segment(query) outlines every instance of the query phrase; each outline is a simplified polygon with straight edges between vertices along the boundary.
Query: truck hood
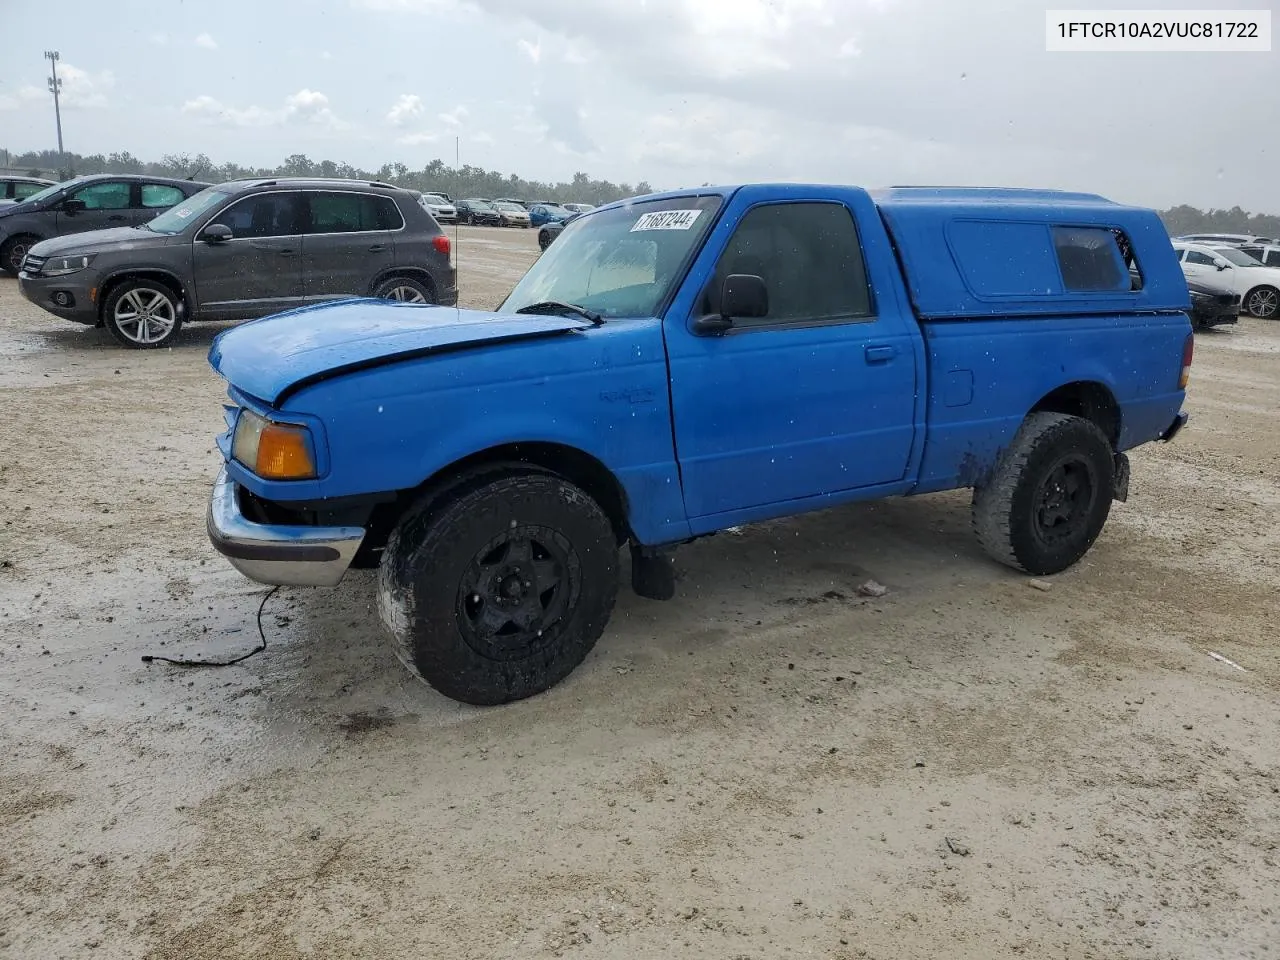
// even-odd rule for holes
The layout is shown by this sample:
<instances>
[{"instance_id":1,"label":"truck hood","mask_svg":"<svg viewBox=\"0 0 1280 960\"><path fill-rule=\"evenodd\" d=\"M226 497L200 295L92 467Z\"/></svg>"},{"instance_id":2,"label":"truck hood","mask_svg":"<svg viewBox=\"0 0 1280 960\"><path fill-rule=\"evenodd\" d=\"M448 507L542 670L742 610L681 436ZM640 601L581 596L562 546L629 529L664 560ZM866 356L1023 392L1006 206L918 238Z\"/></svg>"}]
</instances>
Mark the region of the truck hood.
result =
<instances>
[{"instance_id":1,"label":"truck hood","mask_svg":"<svg viewBox=\"0 0 1280 960\"><path fill-rule=\"evenodd\" d=\"M347 372L420 356L532 338L559 335L592 327L588 321L570 317L494 313L363 298L304 307L241 324L221 333L213 340L208 362L233 387L272 406L305 385Z\"/></svg>"},{"instance_id":2,"label":"truck hood","mask_svg":"<svg viewBox=\"0 0 1280 960\"><path fill-rule=\"evenodd\" d=\"M50 238L33 245L32 251L39 256L67 256L96 253L108 250L142 249L168 245L174 241L172 236L129 227L119 227L68 234Z\"/></svg>"}]
</instances>

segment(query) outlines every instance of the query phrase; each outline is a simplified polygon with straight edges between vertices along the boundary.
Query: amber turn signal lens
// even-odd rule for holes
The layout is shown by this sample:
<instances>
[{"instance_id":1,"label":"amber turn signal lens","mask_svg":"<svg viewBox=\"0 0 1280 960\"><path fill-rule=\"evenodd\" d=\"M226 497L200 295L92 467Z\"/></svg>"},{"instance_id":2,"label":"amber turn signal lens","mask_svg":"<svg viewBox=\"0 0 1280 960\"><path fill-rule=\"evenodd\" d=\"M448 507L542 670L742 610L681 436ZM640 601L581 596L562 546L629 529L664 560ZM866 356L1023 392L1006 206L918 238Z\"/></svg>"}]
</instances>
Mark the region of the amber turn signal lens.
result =
<instances>
[{"instance_id":1,"label":"amber turn signal lens","mask_svg":"<svg viewBox=\"0 0 1280 960\"><path fill-rule=\"evenodd\" d=\"M262 429L259 439L254 473L265 479L287 480L313 478L316 473L306 429L273 423L269 423Z\"/></svg>"}]
</instances>

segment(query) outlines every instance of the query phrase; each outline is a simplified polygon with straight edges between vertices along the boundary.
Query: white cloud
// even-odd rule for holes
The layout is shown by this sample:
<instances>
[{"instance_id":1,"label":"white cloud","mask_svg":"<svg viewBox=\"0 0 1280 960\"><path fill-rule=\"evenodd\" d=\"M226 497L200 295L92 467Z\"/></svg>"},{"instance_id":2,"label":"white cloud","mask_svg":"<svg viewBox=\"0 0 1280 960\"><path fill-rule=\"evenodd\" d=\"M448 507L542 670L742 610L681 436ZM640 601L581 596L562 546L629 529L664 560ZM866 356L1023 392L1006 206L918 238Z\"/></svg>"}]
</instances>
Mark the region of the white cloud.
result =
<instances>
[{"instance_id":1,"label":"white cloud","mask_svg":"<svg viewBox=\"0 0 1280 960\"><path fill-rule=\"evenodd\" d=\"M413 120L421 117L425 111L425 106L420 96L413 94L401 94L386 115L386 119L392 126L403 127Z\"/></svg>"},{"instance_id":2,"label":"white cloud","mask_svg":"<svg viewBox=\"0 0 1280 960\"><path fill-rule=\"evenodd\" d=\"M21 87L15 95L0 95L0 111L8 111L17 110L31 104L51 98L49 93L34 86L29 85Z\"/></svg>"},{"instance_id":3,"label":"white cloud","mask_svg":"<svg viewBox=\"0 0 1280 960\"><path fill-rule=\"evenodd\" d=\"M115 77L111 70L104 70L95 74L66 63L60 63L57 74L62 81L62 88L60 94L60 105L67 109L99 109L108 105L107 92L115 86ZM19 91L19 96L32 101L50 96L47 92L34 87L25 87Z\"/></svg>"},{"instance_id":4,"label":"white cloud","mask_svg":"<svg viewBox=\"0 0 1280 960\"><path fill-rule=\"evenodd\" d=\"M439 114L438 117L440 121L451 127L457 127L462 125L469 112L465 106L458 105L451 111Z\"/></svg>"},{"instance_id":5,"label":"white cloud","mask_svg":"<svg viewBox=\"0 0 1280 960\"><path fill-rule=\"evenodd\" d=\"M420 132L399 137L396 142L403 145L412 146L433 143L441 139L439 134Z\"/></svg>"},{"instance_id":6,"label":"white cloud","mask_svg":"<svg viewBox=\"0 0 1280 960\"><path fill-rule=\"evenodd\" d=\"M168 45L169 39L166 33L160 32L154 32L149 35L148 40L153 44L160 46Z\"/></svg>"},{"instance_id":7,"label":"white cloud","mask_svg":"<svg viewBox=\"0 0 1280 960\"><path fill-rule=\"evenodd\" d=\"M838 50L837 55L841 58L855 58L861 56L862 50L856 37L850 37L841 44Z\"/></svg>"},{"instance_id":8,"label":"white cloud","mask_svg":"<svg viewBox=\"0 0 1280 960\"><path fill-rule=\"evenodd\" d=\"M518 47L535 65L540 62L542 54L541 42L532 43L522 38L518 40Z\"/></svg>"},{"instance_id":9,"label":"white cloud","mask_svg":"<svg viewBox=\"0 0 1280 960\"><path fill-rule=\"evenodd\" d=\"M242 128L283 126L287 124L302 125L331 130L347 129L349 125L333 113L326 95L309 89L304 89L285 98L283 106L277 109L270 109L255 105L239 108L225 104L210 95L202 95L183 103L181 112L207 123Z\"/></svg>"},{"instance_id":10,"label":"white cloud","mask_svg":"<svg viewBox=\"0 0 1280 960\"><path fill-rule=\"evenodd\" d=\"M331 52L327 50L323 50L320 55L320 59L328 61L333 59L333 56Z\"/></svg>"},{"instance_id":11,"label":"white cloud","mask_svg":"<svg viewBox=\"0 0 1280 960\"><path fill-rule=\"evenodd\" d=\"M201 32L195 39L195 44L202 48L210 50L216 50L218 45L214 38L207 32Z\"/></svg>"}]
</instances>

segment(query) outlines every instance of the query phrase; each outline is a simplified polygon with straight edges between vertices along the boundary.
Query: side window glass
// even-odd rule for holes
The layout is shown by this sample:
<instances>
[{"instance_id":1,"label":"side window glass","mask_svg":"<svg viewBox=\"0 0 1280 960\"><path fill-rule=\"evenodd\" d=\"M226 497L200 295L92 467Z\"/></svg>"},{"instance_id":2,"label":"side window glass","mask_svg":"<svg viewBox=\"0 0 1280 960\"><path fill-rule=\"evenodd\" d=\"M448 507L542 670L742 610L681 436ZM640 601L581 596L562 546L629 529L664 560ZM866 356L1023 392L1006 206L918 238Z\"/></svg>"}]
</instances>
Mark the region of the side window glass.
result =
<instances>
[{"instance_id":1,"label":"side window glass","mask_svg":"<svg viewBox=\"0 0 1280 960\"><path fill-rule=\"evenodd\" d=\"M297 214L296 193L271 193L248 197L235 203L211 220L211 224L226 225L232 232L233 238L260 238L292 235L300 232Z\"/></svg>"},{"instance_id":2,"label":"side window glass","mask_svg":"<svg viewBox=\"0 0 1280 960\"><path fill-rule=\"evenodd\" d=\"M1187 263L1211 266L1215 265L1213 258L1206 254L1194 250L1187 251L1185 260Z\"/></svg>"},{"instance_id":3,"label":"side window glass","mask_svg":"<svg viewBox=\"0 0 1280 960\"><path fill-rule=\"evenodd\" d=\"M365 196L363 199L367 208L365 222L374 225L363 229L392 230L397 230L404 226L403 218L393 198L382 196Z\"/></svg>"},{"instance_id":4,"label":"side window glass","mask_svg":"<svg viewBox=\"0 0 1280 960\"><path fill-rule=\"evenodd\" d=\"M1280 249L1273 249L1266 252L1266 256L1264 263L1269 266L1280 266Z\"/></svg>"},{"instance_id":5,"label":"side window glass","mask_svg":"<svg viewBox=\"0 0 1280 960\"><path fill-rule=\"evenodd\" d=\"M768 316L743 322L765 324L863 318L873 315L872 301L856 225L850 212L841 203L802 203L767 204L750 210L742 219L719 261L703 304L708 312L716 312L723 280L731 274L753 274L763 278L768 292L769 308Z\"/></svg>"},{"instance_id":6,"label":"side window glass","mask_svg":"<svg viewBox=\"0 0 1280 960\"><path fill-rule=\"evenodd\" d=\"M37 183L18 182L13 185L14 191L13 195L15 199L21 200L30 197L46 188L45 186Z\"/></svg>"},{"instance_id":7,"label":"side window glass","mask_svg":"<svg viewBox=\"0 0 1280 960\"><path fill-rule=\"evenodd\" d=\"M1132 280L1118 242L1117 231L1092 227L1059 227L1053 227L1053 241L1066 291L1086 292L1132 290Z\"/></svg>"},{"instance_id":8,"label":"side window glass","mask_svg":"<svg viewBox=\"0 0 1280 960\"><path fill-rule=\"evenodd\" d=\"M71 198L84 202L86 210L117 210L128 209L131 204L131 184L127 182L111 182L107 181L89 185L74 193Z\"/></svg>"},{"instance_id":9,"label":"side window glass","mask_svg":"<svg viewBox=\"0 0 1280 960\"><path fill-rule=\"evenodd\" d=\"M141 188L141 203L144 208L165 209L178 204L185 196L180 189L171 185L144 183Z\"/></svg>"}]
</instances>

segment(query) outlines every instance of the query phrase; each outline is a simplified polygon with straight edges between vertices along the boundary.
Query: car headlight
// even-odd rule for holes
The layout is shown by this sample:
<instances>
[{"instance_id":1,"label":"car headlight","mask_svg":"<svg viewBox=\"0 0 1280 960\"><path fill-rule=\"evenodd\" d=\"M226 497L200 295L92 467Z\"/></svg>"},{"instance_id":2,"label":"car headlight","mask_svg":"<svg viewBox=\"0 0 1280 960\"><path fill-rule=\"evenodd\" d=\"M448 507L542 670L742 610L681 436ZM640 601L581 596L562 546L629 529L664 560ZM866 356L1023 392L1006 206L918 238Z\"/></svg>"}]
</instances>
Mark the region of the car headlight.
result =
<instances>
[{"instance_id":1,"label":"car headlight","mask_svg":"<svg viewBox=\"0 0 1280 960\"><path fill-rule=\"evenodd\" d=\"M232 457L257 475L265 479L284 480L312 479L316 477L314 446L311 431L302 426L275 422L247 409L242 409L237 419L232 446Z\"/></svg>"},{"instance_id":2,"label":"car headlight","mask_svg":"<svg viewBox=\"0 0 1280 960\"><path fill-rule=\"evenodd\" d=\"M61 276L77 272L86 268L96 259L96 255L79 255L81 256L51 257L40 270L41 275L46 277Z\"/></svg>"}]
</instances>

